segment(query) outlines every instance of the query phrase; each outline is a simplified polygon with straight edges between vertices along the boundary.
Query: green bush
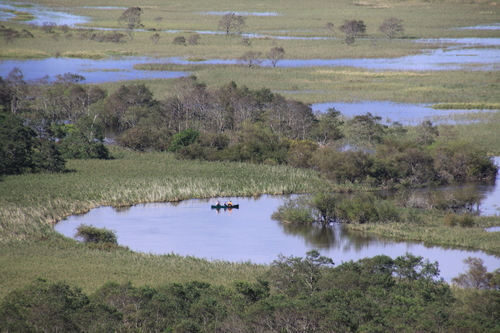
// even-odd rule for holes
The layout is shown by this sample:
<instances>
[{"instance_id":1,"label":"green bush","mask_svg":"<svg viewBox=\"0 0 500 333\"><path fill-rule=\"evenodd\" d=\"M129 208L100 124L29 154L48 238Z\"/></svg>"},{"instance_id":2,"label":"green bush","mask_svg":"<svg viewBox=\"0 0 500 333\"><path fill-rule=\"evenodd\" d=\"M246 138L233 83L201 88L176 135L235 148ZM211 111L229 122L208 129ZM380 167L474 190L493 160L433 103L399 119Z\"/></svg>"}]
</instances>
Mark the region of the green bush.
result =
<instances>
[{"instance_id":1,"label":"green bush","mask_svg":"<svg viewBox=\"0 0 500 333\"><path fill-rule=\"evenodd\" d=\"M170 146L170 151L175 152L179 151L181 148L186 147L195 142L196 142L200 134L199 132L193 129L186 129L174 135Z\"/></svg>"},{"instance_id":2,"label":"green bush","mask_svg":"<svg viewBox=\"0 0 500 333\"><path fill-rule=\"evenodd\" d=\"M298 224L312 224L315 220L312 214L312 211L307 201L302 197L288 199L284 204L279 206L277 211L276 211L270 216L273 220Z\"/></svg>"},{"instance_id":3,"label":"green bush","mask_svg":"<svg viewBox=\"0 0 500 333\"><path fill-rule=\"evenodd\" d=\"M82 239L86 243L106 243L117 244L117 237L114 231L103 228L98 228L91 225L82 224L77 228L77 232L75 233L75 237Z\"/></svg>"}]
</instances>

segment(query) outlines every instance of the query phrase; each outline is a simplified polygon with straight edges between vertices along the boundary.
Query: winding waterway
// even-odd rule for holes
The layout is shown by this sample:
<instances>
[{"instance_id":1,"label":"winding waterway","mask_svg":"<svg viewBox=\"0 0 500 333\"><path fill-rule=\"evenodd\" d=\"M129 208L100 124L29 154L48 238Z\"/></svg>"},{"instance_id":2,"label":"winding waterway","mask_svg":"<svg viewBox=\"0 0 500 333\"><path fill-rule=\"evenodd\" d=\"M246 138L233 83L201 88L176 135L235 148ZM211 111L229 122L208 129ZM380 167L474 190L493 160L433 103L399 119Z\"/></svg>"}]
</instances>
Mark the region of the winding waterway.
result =
<instances>
[{"instance_id":1,"label":"winding waterway","mask_svg":"<svg viewBox=\"0 0 500 333\"><path fill-rule=\"evenodd\" d=\"M72 216L56 224L55 230L69 237L73 237L76 228L82 223L116 231L119 243L135 251L159 254L173 253L185 256L193 256L210 260L222 260L236 262L250 261L256 263L269 264L281 254L288 256L304 256L307 251L317 249L324 255L330 257L337 263L383 254L394 258L407 252L427 258L432 262L438 261L442 276L447 282L464 271L463 259L470 256L483 259L489 272L500 267L500 258L480 251L447 248L414 242L405 242L395 239L358 232L349 231L338 225L326 228L308 227L298 227L273 221L270 216L287 197L263 195L258 197L248 197L232 198L234 203L240 203L240 209L224 210L211 209L210 205L217 200L225 201L230 198L195 199L174 203L155 203L143 204L127 207L100 207L92 210L87 214ZM474 186L483 197L480 207L482 215L500 215L500 176L498 175L495 183L479 184ZM500 232L492 227L488 232ZM439 189L447 192L450 188ZM496 162L500 164L500 158L496 158Z\"/></svg>"},{"instance_id":2,"label":"winding waterway","mask_svg":"<svg viewBox=\"0 0 500 333\"><path fill-rule=\"evenodd\" d=\"M469 251L424 245L420 243L410 243L346 230L340 226L328 228L297 228L270 220L271 213L282 203L283 197L263 196L252 198L236 198L242 208L222 211L210 210L210 201L197 199L174 203L143 204L124 208L103 207L97 208L84 215L72 216L58 223L54 229L71 238L77 226L83 223L115 230L120 244L125 245L136 251L156 253L172 253L195 256L211 260L250 261L257 263L271 263L280 254L288 256L304 256L307 251L317 248L324 255L331 257L337 263L383 254L395 257L409 252L439 263L442 277L448 281L464 271L462 260L470 256L482 258L490 272L500 266L500 258L477 251ZM285 60L278 62L280 67L337 66L348 66L379 70L409 70L416 71L466 69L471 70L500 71L500 38L480 39L435 40L436 43L455 43L455 46L429 51L423 54L393 59L331 59ZM142 71L134 68L135 64L152 62L189 63L185 58L171 58L122 57L100 60L57 58L30 60L0 60L0 76L5 77L15 67L20 68L27 80L34 80L48 75L52 78L59 74L70 73L82 75L86 78L85 83L97 83L138 79L166 79L189 75L187 72ZM7 3L1 3L0 10L20 10L32 13L36 18L28 23L41 25L45 22L54 22L59 25L75 26L89 22L89 18L76 16L65 12L49 10L39 6L20 8ZM371 113L377 114L373 109L384 109L383 117L388 121L406 122L408 114L426 117L436 112L425 105L374 105L369 102ZM482 203L483 212L495 214L499 211L496 205L500 200L499 179L495 185L483 185L484 199ZM363 109L365 101L357 104L316 104L312 109L319 110L333 106L343 112L349 109ZM207 64L236 63L235 59L229 60L212 59L202 62ZM278 39L322 39L320 37L269 36ZM5 13L0 16L0 20L10 19L13 14ZM262 37L248 33L247 37ZM101 9L116 9L114 6ZM216 32L202 31L207 34ZM216 15L221 13L206 13Z\"/></svg>"},{"instance_id":3,"label":"winding waterway","mask_svg":"<svg viewBox=\"0 0 500 333\"><path fill-rule=\"evenodd\" d=\"M283 197L266 195L256 198L233 198L234 203L240 203L240 209L218 211L210 208L211 201L200 199L187 200L179 203L152 203L123 208L103 207L97 208L84 215L72 216L58 223L54 228L59 232L69 237L73 236L78 225L85 224L115 230L120 244L127 246L135 251L159 254L173 253L185 256L192 256L214 260L222 260L236 262L250 261L256 263L269 264L281 254L288 256L304 256L308 250L317 249L324 255L330 257L337 263L383 254L394 258L407 252L427 258L432 262L438 261L442 276L447 282L465 270L462 260L470 256L483 259L489 271L500 267L500 258L477 251L446 248L418 243L405 242L364 233L348 231L340 226L326 228L304 227L296 227L271 220L270 216L283 201Z\"/></svg>"}]
</instances>

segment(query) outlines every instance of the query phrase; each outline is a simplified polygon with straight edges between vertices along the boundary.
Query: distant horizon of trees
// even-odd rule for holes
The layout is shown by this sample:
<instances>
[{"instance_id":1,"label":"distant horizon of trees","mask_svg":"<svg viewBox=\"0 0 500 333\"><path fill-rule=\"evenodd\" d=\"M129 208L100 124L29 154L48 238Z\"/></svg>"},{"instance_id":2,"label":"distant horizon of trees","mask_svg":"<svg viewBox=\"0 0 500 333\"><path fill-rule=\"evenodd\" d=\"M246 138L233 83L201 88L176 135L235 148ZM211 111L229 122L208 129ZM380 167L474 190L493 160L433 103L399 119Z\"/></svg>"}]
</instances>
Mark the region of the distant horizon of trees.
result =
<instances>
[{"instance_id":1,"label":"distant horizon of trees","mask_svg":"<svg viewBox=\"0 0 500 333\"><path fill-rule=\"evenodd\" d=\"M120 85L115 92L109 92L98 85L84 85L84 77L70 73L58 75L51 82L48 77L26 82L20 69L15 68L6 78L0 81L0 104L4 112L21 118L23 123L36 133L36 137L57 150L62 158L111 158L110 153L104 144L104 129L111 128L117 129L116 143L125 148L143 151L174 151L179 158L215 161L233 161L287 165L318 170L325 178L342 183L366 183L385 188L426 186L495 178L497 168L485 151L466 142L440 135L438 127L428 121L411 128L394 122L391 126L381 124L382 118L369 113L348 118L342 116L341 112L333 108L323 113L314 113L311 106L273 92L267 88L253 90L232 82L218 88L210 88L193 76L175 79L172 89L163 100L157 100L145 84ZM174 141L181 136L191 139L179 141L173 150Z\"/></svg>"}]
</instances>

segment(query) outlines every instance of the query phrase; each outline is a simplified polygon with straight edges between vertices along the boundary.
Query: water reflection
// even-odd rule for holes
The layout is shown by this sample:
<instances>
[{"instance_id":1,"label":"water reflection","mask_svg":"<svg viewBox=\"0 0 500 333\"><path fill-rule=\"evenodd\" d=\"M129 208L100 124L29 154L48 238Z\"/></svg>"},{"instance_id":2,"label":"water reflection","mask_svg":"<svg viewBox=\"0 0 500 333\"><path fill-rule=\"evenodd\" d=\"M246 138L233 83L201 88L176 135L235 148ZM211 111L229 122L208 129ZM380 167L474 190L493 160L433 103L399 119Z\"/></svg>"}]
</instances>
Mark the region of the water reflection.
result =
<instances>
[{"instance_id":1,"label":"water reflection","mask_svg":"<svg viewBox=\"0 0 500 333\"><path fill-rule=\"evenodd\" d=\"M53 22L59 25L66 25L72 27L81 24L87 23L91 21L90 18L71 14L61 11L55 11L51 9L33 4L29 7L18 7L13 4L7 3L0 3L0 11L11 10L17 11L26 12L34 16L34 19L26 22L27 23L38 25L41 25L45 22ZM0 19L4 20L12 18L12 16L0 16Z\"/></svg>"},{"instance_id":2,"label":"water reflection","mask_svg":"<svg viewBox=\"0 0 500 333\"><path fill-rule=\"evenodd\" d=\"M159 59L146 57L132 57L101 59L102 60L70 58L63 58L58 58L37 59L25 60L0 60L0 76L6 77L15 66L23 72L25 80L35 80L48 75L53 78L56 75L67 73L77 74L86 77L84 83L98 83L119 81L151 79L165 79L176 78L189 75L189 72L163 71L150 71L136 70L134 67L135 64L146 62L163 62Z\"/></svg>"},{"instance_id":3,"label":"water reflection","mask_svg":"<svg viewBox=\"0 0 500 333\"><path fill-rule=\"evenodd\" d=\"M500 259L479 251L468 251L430 246L419 243L405 242L363 233L345 230L339 225L330 228L298 227L273 221L270 216L288 196L265 196L242 198L233 198L234 203L240 204L240 209L215 211L209 207L216 200L224 201L232 198L196 199L172 203L161 203L143 204L121 208L103 207L97 208L84 215L72 216L58 223L55 228L59 232L69 237L73 237L76 227L83 223L115 230L120 244L128 246L133 250L160 254L173 253L204 258L211 260L225 260L234 262L251 261L255 263L269 263L276 259L279 254L303 257L307 251L318 249L322 254L332 258L336 263L384 254L394 258L409 252L439 262L442 277L449 281L454 277L463 272L462 260L470 256L478 257L484 260L489 271L500 267Z\"/></svg>"},{"instance_id":4,"label":"water reflection","mask_svg":"<svg viewBox=\"0 0 500 333\"><path fill-rule=\"evenodd\" d=\"M359 101L350 103L344 102L332 102L311 104L314 111L323 112L330 108L334 108L342 113L342 115L349 117L365 114L369 112L373 115L382 117L382 122L389 125L394 122L398 122L404 125L417 125L426 120L430 120L436 124L454 124L452 120L441 118L454 114L464 113L493 112L490 110L480 110L464 109L446 110L434 109L429 106L432 104L417 104L397 103L389 101Z\"/></svg>"}]
</instances>

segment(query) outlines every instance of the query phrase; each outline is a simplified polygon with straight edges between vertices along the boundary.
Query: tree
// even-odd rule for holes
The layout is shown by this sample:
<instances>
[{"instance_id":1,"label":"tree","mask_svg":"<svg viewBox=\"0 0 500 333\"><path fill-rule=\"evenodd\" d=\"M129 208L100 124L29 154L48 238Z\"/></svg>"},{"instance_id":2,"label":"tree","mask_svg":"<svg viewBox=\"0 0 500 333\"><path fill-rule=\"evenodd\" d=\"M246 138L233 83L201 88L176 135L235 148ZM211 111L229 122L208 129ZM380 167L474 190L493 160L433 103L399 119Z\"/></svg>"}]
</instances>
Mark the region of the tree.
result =
<instances>
[{"instance_id":1,"label":"tree","mask_svg":"<svg viewBox=\"0 0 500 333\"><path fill-rule=\"evenodd\" d=\"M273 67L276 67L277 63L284 58L285 51L283 47L273 47L266 55L267 58L271 63Z\"/></svg>"},{"instance_id":2,"label":"tree","mask_svg":"<svg viewBox=\"0 0 500 333\"><path fill-rule=\"evenodd\" d=\"M82 224L76 228L77 231L74 237L82 239L86 243L108 243L117 244L117 237L115 231L104 228L98 228L91 225Z\"/></svg>"},{"instance_id":3,"label":"tree","mask_svg":"<svg viewBox=\"0 0 500 333\"><path fill-rule=\"evenodd\" d=\"M161 37L157 32L156 34L155 34L150 37L151 41L155 44L157 44Z\"/></svg>"},{"instance_id":4,"label":"tree","mask_svg":"<svg viewBox=\"0 0 500 333\"><path fill-rule=\"evenodd\" d=\"M104 131L103 127L96 117L82 116L76 123L74 127L68 131L67 136L63 138L60 147L63 158L84 159L90 159L94 158L101 159L108 159L112 157L107 147L103 144L104 138Z\"/></svg>"},{"instance_id":5,"label":"tree","mask_svg":"<svg viewBox=\"0 0 500 333\"><path fill-rule=\"evenodd\" d=\"M347 121L345 125L344 131L346 138L352 140L352 142L357 143L362 145L364 144L373 145L377 143L380 143L384 135L385 130L386 126L379 124L382 119L380 116L375 116L368 112L366 115L358 115Z\"/></svg>"},{"instance_id":6,"label":"tree","mask_svg":"<svg viewBox=\"0 0 500 333\"><path fill-rule=\"evenodd\" d=\"M465 274L460 274L459 276L452 279L452 282L457 285L464 288L483 289L489 289L490 285L487 270L484 264L484 260L480 258L469 257L465 259L464 258L463 263L467 265L468 269Z\"/></svg>"},{"instance_id":7,"label":"tree","mask_svg":"<svg viewBox=\"0 0 500 333\"><path fill-rule=\"evenodd\" d=\"M379 31L380 31L387 35L390 39L394 38L397 34L404 32L404 28L402 24L403 20L392 17L390 18L385 19L381 26L379 27Z\"/></svg>"},{"instance_id":8,"label":"tree","mask_svg":"<svg viewBox=\"0 0 500 333\"><path fill-rule=\"evenodd\" d=\"M17 66L10 71L8 75L5 79L5 87L8 95L10 95L11 109L12 113L16 114L18 110L18 105L20 98L24 93L27 87L26 83L24 80L24 75L21 70Z\"/></svg>"},{"instance_id":9,"label":"tree","mask_svg":"<svg viewBox=\"0 0 500 333\"><path fill-rule=\"evenodd\" d=\"M366 31L366 26L362 20L345 20L343 25L339 27L339 30L345 34L346 35L346 39L345 40L348 45L350 45L354 42L357 37L365 33Z\"/></svg>"},{"instance_id":10,"label":"tree","mask_svg":"<svg viewBox=\"0 0 500 333\"><path fill-rule=\"evenodd\" d=\"M269 272L270 284L278 293L292 297L300 295L311 295L318 288L317 284L323 272L324 268L332 267L334 263L332 259L321 255L317 250L312 250L306 253L306 258L296 257L292 256L288 257L281 255L278 256L278 260L273 261L270 266Z\"/></svg>"},{"instance_id":11,"label":"tree","mask_svg":"<svg viewBox=\"0 0 500 333\"><path fill-rule=\"evenodd\" d=\"M172 141L170 148L170 152L171 151L175 152L179 150L183 147L185 147L193 143L197 140L199 136L199 132L195 130L191 129L187 129L185 130L180 132L173 136Z\"/></svg>"},{"instance_id":12,"label":"tree","mask_svg":"<svg viewBox=\"0 0 500 333\"><path fill-rule=\"evenodd\" d=\"M183 36L178 36L173 39L173 44L180 45L185 45L186 41L186 38Z\"/></svg>"},{"instance_id":13,"label":"tree","mask_svg":"<svg viewBox=\"0 0 500 333\"><path fill-rule=\"evenodd\" d=\"M130 36L132 37L132 31L143 26L141 22L141 13L142 11L140 7L130 7L122 13L122 14L118 20L121 24L122 21L126 26L126 28Z\"/></svg>"},{"instance_id":14,"label":"tree","mask_svg":"<svg viewBox=\"0 0 500 333\"><path fill-rule=\"evenodd\" d=\"M198 34L193 34L189 36L188 41L189 45L197 45L200 38L200 35Z\"/></svg>"},{"instance_id":15,"label":"tree","mask_svg":"<svg viewBox=\"0 0 500 333\"><path fill-rule=\"evenodd\" d=\"M157 17L156 16L154 20L157 24L158 26L163 20L164 19L160 16Z\"/></svg>"},{"instance_id":16,"label":"tree","mask_svg":"<svg viewBox=\"0 0 500 333\"><path fill-rule=\"evenodd\" d=\"M242 56L238 59L238 62L245 65L249 68L260 65L263 61L261 58L260 60L261 52L249 51Z\"/></svg>"},{"instance_id":17,"label":"tree","mask_svg":"<svg viewBox=\"0 0 500 333\"><path fill-rule=\"evenodd\" d=\"M32 162L34 141L36 136L36 132L27 126L24 125L22 119L8 112L2 112L0 116L0 174L22 174L33 167L33 160Z\"/></svg>"},{"instance_id":18,"label":"tree","mask_svg":"<svg viewBox=\"0 0 500 333\"><path fill-rule=\"evenodd\" d=\"M219 20L218 25L227 35L230 31L234 29L239 31L243 28L246 27L246 18L242 16L238 15L234 13L228 13L224 15L223 15L221 19Z\"/></svg>"},{"instance_id":19,"label":"tree","mask_svg":"<svg viewBox=\"0 0 500 333\"><path fill-rule=\"evenodd\" d=\"M318 121L312 131L311 136L317 143L324 146L333 141L341 139L344 135L342 132L342 126L344 122L339 119L341 115L340 111L339 111L334 108L330 108L326 110L326 112L321 114L317 117Z\"/></svg>"}]
</instances>

